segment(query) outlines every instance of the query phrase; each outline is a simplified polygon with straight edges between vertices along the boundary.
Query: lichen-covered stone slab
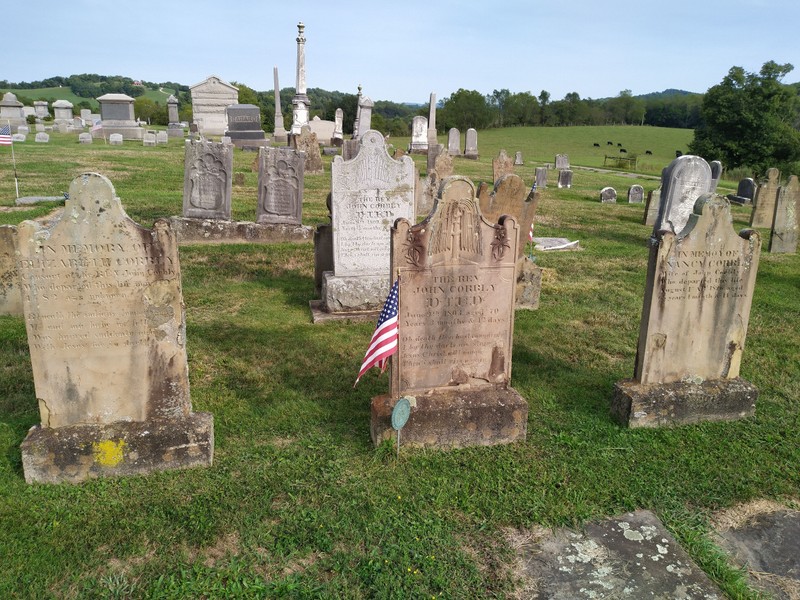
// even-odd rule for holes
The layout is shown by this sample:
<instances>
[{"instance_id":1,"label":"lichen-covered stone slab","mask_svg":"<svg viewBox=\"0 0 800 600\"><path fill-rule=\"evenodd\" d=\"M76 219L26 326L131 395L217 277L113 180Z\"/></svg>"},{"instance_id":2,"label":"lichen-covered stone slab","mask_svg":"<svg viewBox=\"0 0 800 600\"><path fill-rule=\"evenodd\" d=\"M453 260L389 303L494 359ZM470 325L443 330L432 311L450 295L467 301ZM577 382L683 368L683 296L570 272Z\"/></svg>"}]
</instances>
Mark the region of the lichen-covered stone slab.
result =
<instances>
[{"instance_id":1,"label":"lichen-covered stone slab","mask_svg":"<svg viewBox=\"0 0 800 600\"><path fill-rule=\"evenodd\" d=\"M518 547L517 571L523 582L525 598L544 600L618 600L624 598L662 600L722 600L726 597L692 560L655 516L649 511L640 510L586 525L583 531L564 529L534 532L520 531L509 532L510 542Z\"/></svg>"}]
</instances>

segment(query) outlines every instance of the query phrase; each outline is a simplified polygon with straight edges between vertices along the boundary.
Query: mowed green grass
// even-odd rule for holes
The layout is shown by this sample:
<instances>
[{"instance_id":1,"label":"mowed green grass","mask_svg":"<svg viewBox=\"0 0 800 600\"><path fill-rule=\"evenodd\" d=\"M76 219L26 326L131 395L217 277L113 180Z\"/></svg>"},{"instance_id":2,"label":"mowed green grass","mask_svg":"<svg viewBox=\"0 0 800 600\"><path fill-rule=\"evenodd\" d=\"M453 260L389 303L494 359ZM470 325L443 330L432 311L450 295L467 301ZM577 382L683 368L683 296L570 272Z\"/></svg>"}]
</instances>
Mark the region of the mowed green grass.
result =
<instances>
[{"instance_id":1,"label":"mowed green grass","mask_svg":"<svg viewBox=\"0 0 800 600\"><path fill-rule=\"evenodd\" d=\"M215 414L216 455L213 468L58 486L26 485L23 480L19 444L39 418L22 318L0 316L0 597L63 598L460 598L513 597L519 588L513 548L505 536L509 528L569 526L639 508L654 510L698 563L733 598L757 598L714 543L709 523L714 511L761 497L796 507L800 493L800 337L798 333L800 262L796 256L762 254L741 374L761 390L754 418L649 431L623 429L610 419L609 406L614 381L632 376L644 284L649 230L641 224L643 206L624 203L626 186L637 182L652 190L659 182L646 176L575 168L573 189L544 189L536 224L538 235L580 239L584 251L536 255L544 270L540 310L516 314L512 384L529 401L528 441L510 446L453 451L403 450L398 462L390 445L374 449L369 439L369 399L388 390L388 378L370 374L354 389L352 385L374 325L346 323L311 324L307 301L313 298L313 252L310 244L190 246L180 248L193 409ZM140 223L181 212L183 145L144 149L139 144L78 146L73 137L54 135L52 144L15 146L24 195L59 193L83 170L99 171L111 179L128 213ZM517 130L479 132L480 161L455 160L456 172L489 182L494 148L525 152L524 178L530 185L534 161L550 162L566 142L545 142L549 131ZM234 218L254 219L257 175L250 170L255 154L236 151L235 170L246 173L246 185L234 188ZM329 157L324 176L307 176L303 221L312 224L326 221L324 202L330 186ZM14 205L8 149L0 149L0 206ZM602 206L596 198L605 184L617 187L621 202ZM10 223L41 214L42 209L0 213ZM746 227L748 210L733 207L735 229ZM521 145L530 133L544 148ZM570 159L581 165L580 141ZM413 157L423 171L425 157Z\"/></svg>"}]
</instances>

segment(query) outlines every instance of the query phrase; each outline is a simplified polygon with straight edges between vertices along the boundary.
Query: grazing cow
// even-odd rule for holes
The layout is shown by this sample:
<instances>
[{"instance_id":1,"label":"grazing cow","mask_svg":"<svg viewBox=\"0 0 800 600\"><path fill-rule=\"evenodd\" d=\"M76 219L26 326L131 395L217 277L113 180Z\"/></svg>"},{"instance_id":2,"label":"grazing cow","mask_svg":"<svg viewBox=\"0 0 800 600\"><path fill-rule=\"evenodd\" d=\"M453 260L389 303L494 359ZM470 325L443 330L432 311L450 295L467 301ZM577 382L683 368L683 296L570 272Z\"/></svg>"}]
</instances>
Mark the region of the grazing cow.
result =
<instances>
[{"instance_id":1,"label":"grazing cow","mask_svg":"<svg viewBox=\"0 0 800 600\"><path fill-rule=\"evenodd\" d=\"M619 147L622 147L622 144L621 143L617 143L618 148Z\"/></svg>"},{"instance_id":2,"label":"grazing cow","mask_svg":"<svg viewBox=\"0 0 800 600\"><path fill-rule=\"evenodd\" d=\"M627 153L627 150L624 148L620 148L619 152L622 153Z\"/></svg>"},{"instance_id":3,"label":"grazing cow","mask_svg":"<svg viewBox=\"0 0 800 600\"><path fill-rule=\"evenodd\" d=\"M683 153L679 150L676 150L675 152L675 156L676 158L682 156Z\"/></svg>"},{"instance_id":4,"label":"grazing cow","mask_svg":"<svg viewBox=\"0 0 800 600\"><path fill-rule=\"evenodd\" d=\"M652 151L650 150L646 150L646 155L652 155Z\"/></svg>"},{"instance_id":5,"label":"grazing cow","mask_svg":"<svg viewBox=\"0 0 800 600\"><path fill-rule=\"evenodd\" d=\"M596 147L600 147L600 144L598 143L594 143L593 146Z\"/></svg>"},{"instance_id":6,"label":"grazing cow","mask_svg":"<svg viewBox=\"0 0 800 600\"><path fill-rule=\"evenodd\" d=\"M613 142L611 141L607 141L607 145L613 145Z\"/></svg>"}]
</instances>

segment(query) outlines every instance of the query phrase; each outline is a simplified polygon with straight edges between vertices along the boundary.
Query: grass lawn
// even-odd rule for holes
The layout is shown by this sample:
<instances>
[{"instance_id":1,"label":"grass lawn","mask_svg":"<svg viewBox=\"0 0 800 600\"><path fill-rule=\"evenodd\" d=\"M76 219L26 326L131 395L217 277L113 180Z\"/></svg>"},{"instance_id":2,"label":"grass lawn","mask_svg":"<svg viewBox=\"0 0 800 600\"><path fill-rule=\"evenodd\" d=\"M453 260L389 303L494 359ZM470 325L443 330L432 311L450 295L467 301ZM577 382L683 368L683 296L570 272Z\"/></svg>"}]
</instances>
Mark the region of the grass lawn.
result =
<instances>
[{"instance_id":1,"label":"grass lawn","mask_svg":"<svg viewBox=\"0 0 800 600\"><path fill-rule=\"evenodd\" d=\"M584 521L642 507L656 512L692 557L733 598L757 598L711 540L708 521L714 511L760 497L796 506L800 495L800 305L798 256L766 254L769 231L762 231L764 242L741 374L760 389L756 415L748 420L656 430L626 430L611 421L609 406L614 381L632 376L645 276L648 230L641 222L644 206L624 203L626 187L637 182L652 190L658 173L690 139L692 132L641 127L589 128L522 128L479 132L480 161L455 160L455 170L477 182L491 180L491 158L501 149L522 150L526 163L519 171L530 185L534 167L566 151L575 167L572 189L555 190L552 173L537 213L537 235L579 239L585 251L537 255L544 272L540 310L516 313L512 383L530 404L527 442L510 446L452 451L404 450L398 462L390 445L374 449L369 438L369 399L388 390L388 378L370 374L351 388L374 324L311 324L308 303L313 296L313 252L310 244L188 246L180 248L193 409L215 414L216 454L213 468L57 486L28 485L23 481L19 444L39 419L22 317L0 317L0 598L199 598L203 597L382 598L514 597L514 552L504 535L508 528L578 526ZM97 171L110 178L130 217L149 227L155 218L181 214L184 148L173 139L167 147L78 145L75 136L55 134L49 144L15 144L21 195L58 195L81 171ZM639 174L606 173L592 143L610 140L653 153ZM10 150L0 149L0 223L15 223L47 213L46 207L15 211ZM245 173L245 185L233 189L234 219L254 220L257 174L250 170L256 154L235 151L235 170ZM326 174L306 177L304 223L326 222L325 197L330 188L330 157L324 157ZM601 206L597 196L604 185L617 187L621 203ZM733 207L736 229L746 227L749 211ZM424 157L413 158L424 173ZM390 141L404 148L408 138Z\"/></svg>"}]
</instances>

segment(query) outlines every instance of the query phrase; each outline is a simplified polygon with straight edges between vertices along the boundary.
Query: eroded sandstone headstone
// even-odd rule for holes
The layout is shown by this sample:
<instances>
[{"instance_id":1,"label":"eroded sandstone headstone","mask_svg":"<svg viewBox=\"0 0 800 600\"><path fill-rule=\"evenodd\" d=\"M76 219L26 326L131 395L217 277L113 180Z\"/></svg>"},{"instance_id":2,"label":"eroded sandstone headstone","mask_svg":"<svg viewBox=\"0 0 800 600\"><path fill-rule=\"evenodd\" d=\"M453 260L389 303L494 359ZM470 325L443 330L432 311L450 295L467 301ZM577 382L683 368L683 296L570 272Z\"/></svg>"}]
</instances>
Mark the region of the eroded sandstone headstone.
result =
<instances>
[{"instance_id":1,"label":"eroded sandstone headstone","mask_svg":"<svg viewBox=\"0 0 800 600\"><path fill-rule=\"evenodd\" d=\"M4 224L0 229L0 315L23 315L22 300L18 276L16 248L16 227Z\"/></svg>"},{"instance_id":2,"label":"eroded sandstone headstone","mask_svg":"<svg viewBox=\"0 0 800 600\"><path fill-rule=\"evenodd\" d=\"M192 413L189 389L184 312L176 236L166 221L157 221L152 230L141 227L127 217L108 178L90 172L73 180L63 214L48 229L28 220L18 227L19 273L34 381L42 422L30 430L21 447L26 482L76 482L95 477L137 474L168 469L210 465L213 457L213 417L207 413Z\"/></svg>"},{"instance_id":3,"label":"eroded sandstone headstone","mask_svg":"<svg viewBox=\"0 0 800 600\"><path fill-rule=\"evenodd\" d=\"M373 398L371 432L375 444L394 435L389 419L393 405L403 395L416 396L416 405L402 433L404 445L447 448L508 443L525 439L528 409L525 400L510 387L514 306L515 265L517 253L518 225L512 216L492 225L481 216L472 182L462 177L451 177L443 182L439 199L433 212L420 225L400 218L392 229L392 274L399 277L399 350L392 358L390 395Z\"/></svg>"},{"instance_id":4,"label":"eroded sandstone headstone","mask_svg":"<svg viewBox=\"0 0 800 600\"><path fill-rule=\"evenodd\" d=\"M564 154L556 154L554 161L555 169L560 170L565 169L569 169L570 165L568 155Z\"/></svg>"},{"instance_id":5,"label":"eroded sandstone headstone","mask_svg":"<svg viewBox=\"0 0 800 600\"><path fill-rule=\"evenodd\" d=\"M259 155L258 202L256 219L258 223L270 223L301 224L303 195L304 191L304 176L305 154L289 148L267 148L260 148Z\"/></svg>"},{"instance_id":6,"label":"eroded sandstone headstone","mask_svg":"<svg viewBox=\"0 0 800 600\"><path fill-rule=\"evenodd\" d=\"M557 186L559 189L564 188L571 188L572 183L573 171L569 169L563 169L559 170Z\"/></svg>"},{"instance_id":7,"label":"eroded sandstone headstone","mask_svg":"<svg viewBox=\"0 0 800 600\"><path fill-rule=\"evenodd\" d=\"M465 140L465 147L463 155L466 158L476 160L479 158L477 137L477 131L473 128L469 128L466 133Z\"/></svg>"},{"instance_id":8,"label":"eroded sandstone headstone","mask_svg":"<svg viewBox=\"0 0 800 600\"><path fill-rule=\"evenodd\" d=\"M616 383L613 411L618 419L632 427L652 427L709 420L728 420L748 416L754 413L757 389L739 376L759 258L761 242L757 232L749 229L737 234L733 228L729 202L724 198L705 193L697 200L693 213L679 235L664 229L652 238L634 379Z\"/></svg>"},{"instance_id":9,"label":"eroded sandstone headstone","mask_svg":"<svg viewBox=\"0 0 800 600\"><path fill-rule=\"evenodd\" d=\"M798 240L798 210L800 210L800 187L797 176L792 175L786 185L780 187L778 191L770 239L769 248L769 253L796 253Z\"/></svg>"},{"instance_id":10,"label":"eroded sandstone headstone","mask_svg":"<svg viewBox=\"0 0 800 600\"><path fill-rule=\"evenodd\" d=\"M654 235L660 230L671 230L678 235L685 226L693 212L695 203L700 196L710 191L712 183L712 173L709 165L702 157L690 155L684 155L675 159L662 171L660 211L654 226Z\"/></svg>"},{"instance_id":11,"label":"eroded sandstone headstone","mask_svg":"<svg viewBox=\"0 0 800 600\"><path fill-rule=\"evenodd\" d=\"M616 203L617 195L616 191L613 187L607 186L602 188L600 192L600 203Z\"/></svg>"},{"instance_id":12,"label":"eroded sandstone headstone","mask_svg":"<svg viewBox=\"0 0 800 600\"><path fill-rule=\"evenodd\" d=\"M456 128L451 128L448 132L448 154L451 156L457 156L461 154L460 145L460 131Z\"/></svg>"},{"instance_id":13,"label":"eroded sandstone headstone","mask_svg":"<svg viewBox=\"0 0 800 600\"><path fill-rule=\"evenodd\" d=\"M780 173L778 169L774 168L767 169L767 180L760 183L757 187L753 201L754 206L751 215L750 226L766 228L772 227L772 221L774 214L780 182Z\"/></svg>"},{"instance_id":14,"label":"eroded sandstone headstone","mask_svg":"<svg viewBox=\"0 0 800 600\"><path fill-rule=\"evenodd\" d=\"M307 174L320 174L324 173L319 143L316 134L312 132L309 126L305 125L301 129L300 135L293 137L293 144L297 151L305 153L305 161L304 172Z\"/></svg>"},{"instance_id":15,"label":"eroded sandstone headstone","mask_svg":"<svg viewBox=\"0 0 800 600\"><path fill-rule=\"evenodd\" d=\"M628 203L642 203L644 196L644 191L642 185L635 184L629 187L627 195Z\"/></svg>"},{"instance_id":16,"label":"eroded sandstone headstone","mask_svg":"<svg viewBox=\"0 0 800 600\"><path fill-rule=\"evenodd\" d=\"M493 182L497 182L503 176L514 173L514 166L513 159L507 155L505 149L501 149L497 157L492 159L493 178Z\"/></svg>"},{"instance_id":17,"label":"eroded sandstone headstone","mask_svg":"<svg viewBox=\"0 0 800 600\"><path fill-rule=\"evenodd\" d=\"M661 197L661 189L660 187L656 189L648 192L643 220L643 224L652 227L656 221L660 207Z\"/></svg>"},{"instance_id":18,"label":"eroded sandstone headstone","mask_svg":"<svg viewBox=\"0 0 800 600\"><path fill-rule=\"evenodd\" d=\"M233 145L207 141L201 140L187 140L185 146L185 163L183 203L183 217L231 220L232 173L233 169Z\"/></svg>"}]
</instances>

